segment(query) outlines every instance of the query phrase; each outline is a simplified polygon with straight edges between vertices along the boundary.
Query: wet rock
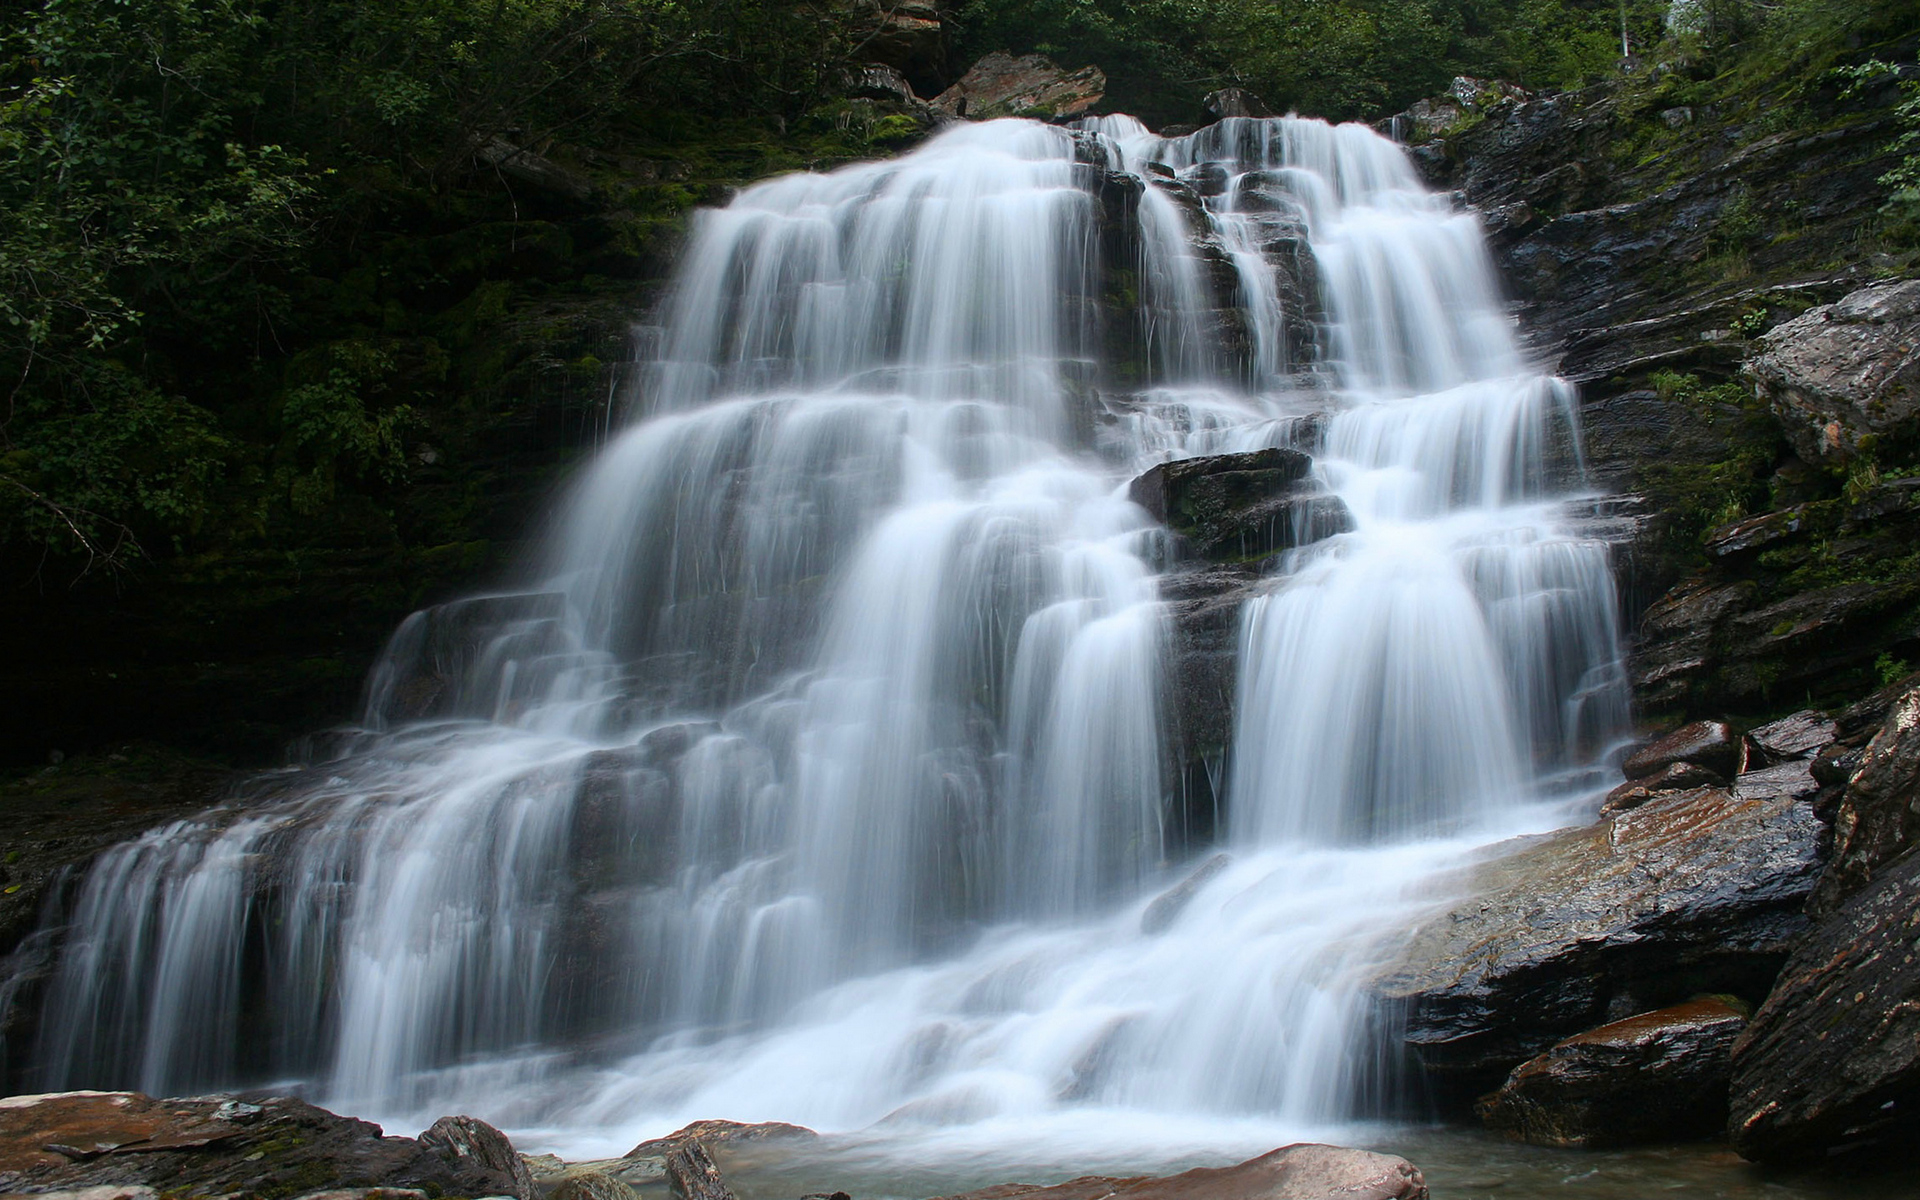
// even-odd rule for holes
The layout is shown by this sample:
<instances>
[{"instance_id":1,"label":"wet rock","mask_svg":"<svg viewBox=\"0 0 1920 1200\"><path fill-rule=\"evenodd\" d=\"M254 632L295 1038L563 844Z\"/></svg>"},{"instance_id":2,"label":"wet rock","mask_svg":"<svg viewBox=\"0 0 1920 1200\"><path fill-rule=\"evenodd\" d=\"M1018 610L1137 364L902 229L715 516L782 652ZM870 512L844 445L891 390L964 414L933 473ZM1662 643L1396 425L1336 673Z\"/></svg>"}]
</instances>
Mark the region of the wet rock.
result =
<instances>
[{"instance_id":1,"label":"wet rock","mask_svg":"<svg viewBox=\"0 0 1920 1200\"><path fill-rule=\"evenodd\" d=\"M1809 759L1839 736L1838 724L1824 713L1813 710L1804 710L1749 730L1748 739L1770 762L1781 762L1791 759Z\"/></svg>"},{"instance_id":2,"label":"wet rock","mask_svg":"<svg viewBox=\"0 0 1920 1200\"><path fill-rule=\"evenodd\" d=\"M1178 460L1157 465L1132 482L1128 495L1178 536L1182 553L1211 561L1256 560L1351 529L1351 517L1338 499L1323 492L1311 476L1312 457L1298 450L1273 448L1247 453Z\"/></svg>"},{"instance_id":3,"label":"wet rock","mask_svg":"<svg viewBox=\"0 0 1920 1200\"><path fill-rule=\"evenodd\" d=\"M820 1136L813 1130L801 1126L776 1122L751 1124L721 1120L705 1120L692 1123L670 1134L638 1144L623 1157L630 1158L663 1156L690 1141L698 1140L710 1149L719 1148L731 1149L752 1144L811 1142Z\"/></svg>"},{"instance_id":4,"label":"wet rock","mask_svg":"<svg viewBox=\"0 0 1920 1200\"><path fill-rule=\"evenodd\" d=\"M489 1124L469 1116L449 1116L437 1121L418 1138L423 1152L436 1155L451 1174L489 1181L503 1177L511 1183L502 1193L518 1200L539 1200L531 1173L506 1136ZM496 1186L490 1181L483 1186Z\"/></svg>"},{"instance_id":5,"label":"wet rock","mask_svg":"<svg viewBox=\"0 0 1920 1200\"><path fill-rule=\"evenodd\" d=\"M1710 788L1658 796L1643 806L1592 825L1516 842L1460 879L1460 898L1422 920L1393 950L1369 988L1381 1004L1404 1018L1406 1041L1441 1087L1488 1091L1514 1066L1580 1030L1709 992L1758 999L1808 923L1802 910L1819 872L1820 825L1808 802L1787 797L1743 798L1725 789Z\"/></svg>"},{"instance_id":6,"label":"wet rock","mask_svg":"<svg viewBox=\"0 0 1920 1200\"><path fill-rule=\"evenodd\" d=\"M1740 798L1779 798L1812 799L1822 786L1813 774L1810 760L1794 760L1739 775L1732 785L1733 793Z\"/></svg>"},{"instance_id":7,"label":"wet rock","mask_svg":"<svg viewBox=\"0 0 1920 1200\"><path fill-rule=\"evenodd\" d=\"M1308 1142L1284 1147L1232 1167L1198 1169L1167 1177L1086 1177L1051 1186L1007 1184L950 1197L944 1200L1427 1200L1429 1193L1420 1170L1402 1157Z\"/></svg>"},{"instance_id":8,"label":"wet rock","mask_svg":"<svg viewBox=\"0 0 1920 1200\"><path fill-rule=\"evenodd\" d=\"M1727 781L1716 772L1692 762L1676 762L1668 764L1648 777L1629 781L1615 788L1607 795L1601 809L1603 816L1637 807L1663 792L1683 791L1708 786L1724 786Z\"/></svg>"},{"instance_id":9,"label":"wet rock","mask_svg":"<svg viewBox=\"0 0 1920 1200\"><path fill-rule=\"evenodd\" d=\"M1724 777L1736 775L1745 767L1745 751L1741 739L1722 721L1699 721L1684 726L1629 755L1623 764L1623 771L1631 780L1650 776L1675 763L1696 764Z\"/></svg>"},{"instance_id":10,"label":"wet rock","mask_svg":"<svg viewBox=\"0 0 1920 1200\"><path fill-rule=\"evenodd\" d=\"M1893 1157L1909 1153L1920 1119L1920 957L1913 946L1920 926L1920 855L1909 853L1883 871L1807 936L1784 967L1773 990L1734 1049L1729 1135L1735 1149L1750 1160L1773 1161L1813 1158L1847 1149Z\"/></svg>"},{"instance_id":11,"label":"wet rock","mask_svg":"<svg viewBox=\"0 0 1920 1200\"><path fill-rule=\"evenodd\" d=\"M1833 816L1831 854L1814 899L1815 912L1832 912L1844 899L1868 884L1883 866L1906 852L1920 840L1920 686L1913 686L1900 695L1861 755L1846 784Z\"/></svg>"},{"instance_id":12,"label":"wet rock","mask_svg":"<svg viewBox=\"0 0 1920 1200\"><path fill-rule=\"evenodd\" d=\"M400 625L368 680L368 714L374 719L394 722L461 715L489 716L495 699L493 688L499 681L493 673L473 670L483 655L495 662L563 651L566 643L557 626L565 610L565 598L558 593L529 593L476 597L454 601L416 612Z\"/></svg>"},{"instance_id":13,"label":"wet rock","mask_svg":"<svg viewBox=\"0 0 1920 1200\"><path fill-rule=\"evenodd\" d=\"M308 1193L294 1200L429 1200L428 1192L420 1189L375 1187L377 1188L364 1188L331 1189Z\"/></svg>"},{"instance_id":14,"label":"wet rock","mask_svg":"<svg viewBox=\"0 0 1920 1200\"><path fill-rule=\"evenodd\" d=\"M841 88L849 97L911 104L918 102L910 83L897 68L883 63L871 63L845 71Z\"/></svg>"},{"instance_id":15,"label":"wet rock","mask_svg":"<svg viewBox=\"0 0 1920 1200\"><path fill-rule=\"evenodd\" d=\"M1780 324L1762 337L1763 352L1746 364L1745 372L1780 418L1797 453L1809 463L1843 463L1883 439L1908 439L1920 432L1920 279L1874 284Z\"/></svg>"},{"instance_id":16,"label":"wet rock","mask_svg":"<svg viewBox=\"0 0 1920 1200\"><path fill-rule=\"evenodd\" d=\"M916 80L930 80L938 77L946 63L946 32L938 0L841 0L858 14L857 36L864 57Z\"/></svg>"},{"instance_id":17,"label":"wet rock","mask_svg":"<svg viewBox=\"0 0 1920 1200\"><path fill-rule=\"evenodd\" d=\"M997 51L979 60L961 79L931 102L934 108L951 116L982 120L1004 117L1028 117L1046 121L1060 120L1087 112L1103 98L1107 78L1096 65L1068 71L1041 55L1016 57Z\"/></svg>"},{"instance_id":18,"label":"wet rock","mask_svg":"<svg viewBox=\"0 0 1920 1200\"><path fill-rule=\"evenodd\" d=\"M592 1170L569 1171L547 1195L547 1200L636 1200L637 1193L628 1184L600 1171Z\"/></svg>"},{"instance_id":19,"label":"wet rock","mask_svg":"<svg viewBox=\"0 0 1920 1200\"><path fill-rule=\"evenodd\" d=\"M1202 101L1203 108L1215 118L1264 118L1276 115L1253 93L1239 87L1229 87L1209 93Z\"/></svg>"},{"instance_id":20,"label":"wet rock","mask_svg":"<svg viewBox=\"0 0 1920 1200\"><path fill-rule=\"evenodd\" d=\"M1231 856L1224 854L1215 854L1177 885L1153 900L1142 914L1141 932L1150 935L1162 933L1172 926L1194 895L1204 884L1224 871L1231 862Z\"/></svg>"},{"instance_id":21,"label":"wet rock","mask_svg":"<svg viewBox=\"0 0 1920 1200\"><path fill-rule=\"evenodd\" d=\"M687 1138L665 1155L665 1168L670 1190L680 1200L736 1200L706 1148L699 1138Z\"/></svg>"},{"instance_id":22,"label":"wet rock","mask_svg":"<svg viewBox=\"0 0 1920 1200\"><path fill-rule=\"evenodd\" d=\"M1733 1044L1747 1022L1747 1011L1721 998L1707 998L1614 1022L1569 1038L1515 1069L1498 1092L1482 1099L1475 1107L1488 1127L1535 1145L1593 1148L1673 1140L1716 1133L1724 1124Z\"/></svg>"},{"instance_id":23,"label":"wet rock","mask_svg":"<svg viewBox=\"0 0 1920 1200\"><path fill-rule=\"evenodd\" d=\"M511 1195L524 1200L525 1173L489 1165L505 1138L476 1122L444 1127L432 1142L383 1136L379 1127L286 1097L245 1102L223 1097L159 1100L137 1093L74 1092L0 1099L0 1191L50 1191L112 1185L153 1185L172 1195L215 1195L242 1192L288 1195L341 1188L418 1188L451 1195ZM446 1156L456 1141L477 1151L474 1157Z\"/></svg>"}]
</instances>

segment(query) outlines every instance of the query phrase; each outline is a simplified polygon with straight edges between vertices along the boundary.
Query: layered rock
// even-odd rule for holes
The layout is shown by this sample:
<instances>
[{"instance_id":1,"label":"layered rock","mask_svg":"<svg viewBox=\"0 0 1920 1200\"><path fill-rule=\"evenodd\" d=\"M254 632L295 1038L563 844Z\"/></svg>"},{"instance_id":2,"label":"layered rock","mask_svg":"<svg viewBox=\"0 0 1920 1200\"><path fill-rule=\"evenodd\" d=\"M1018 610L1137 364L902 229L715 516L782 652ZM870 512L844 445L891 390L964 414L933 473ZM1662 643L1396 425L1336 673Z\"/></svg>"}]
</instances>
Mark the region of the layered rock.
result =
<instances>
[{"instance_id":1,"label":"layered rock","mask_svg":"<svg viewBox=\"0 0 1920 1200\"><path fill-rule=\"evenodd\" d=\"M419 1140L384 1136L377 1125L336 1115L293 1098L270 1098L251 1103L224 1097L160 1100L136 1093L74 1092L0 1099L0 1192L41 1192L105 1186L151 1186L178 1197L248 1194L293 1195L333 1188L413 1188L438 1195L501 1196L535 1200L531 1177L501 1133L471 1117L441 1120Z\"/></svg>"},{"instance_id":2,"label":"layered rock","mask_svg":"<svg viewBox=\"0 0 1920 1200\"><path fill-rule=\"evenodd\" d=\"M1833 815L1832 850L1813 902L1817 913L1834 911L1846 898L1870 883L1881 869L1920 842L1920 687L1913 687L1901 694L1853 769Z\"/></svg>"},{"instance_id":3,"label":"layered rock","mask_svg":"<svg viewBox=\"0 0 1920 1200\"><path fill-rule=\"evenodd\" d=\"M1898 1155L1909 1149L1920 1118L1920 958L1914 947L1920 919L1920 856L1911 852L1890 865L1807 936L1784 967L1773 990L1734 1049L1730 1133L1734 1148L1750 1159L1769 1161L1815 1158L1846 1148Z\"/></svg>"},{"instance_id":4,"label":"layered rock","mask_svg":"<svg viewBox=\"0 0 1920 1200\"><path fill-rule=\"evenodd\" d=\"M1014 56L997 51L976 62L963 77L931 102L936 109L951 116L979 120L1007 117L1027 117L1051 122L1086 113L1104 97L1106 75L1095 65L1068 71L1041 55Z\"/></svg>"},{"instance_id":5,"label":"layered rock","mask_svg":"<svg viewBox=\"0 0 1920 1200\"><path fill-rule=\"evenodd\" d=\"M1758 1000L1808 924L1802 910L1818 876L1820 826L1808 801L1791 795L1745 796L1724 788L1667 794L1611 819L1504 846L1459 881L1459 899L1420 921L1369 985L1378 1002L1404 1020L1404 1039L1443 1089L1485 1091L1518 1063L1599 1022L1664 1007L1701 993L1727 993Z\"/></svg>"},{"instance_id":6,"label":"layered rock","mask_svg":"<svg viewBox=\"0 0 1920 1200\"><path fill-rule=\"evenodd\" d=\"M1745 364L1744 372L1778 416L1796 452L1809 463L1841 464L1891 439L1911 443L1920 430L1920 279L1873 284L1776 326L1761 338L1761 352Z\"/></svg>"},{"instance_id":7,"label":"layered rock","mask_svg":"<svg viewBox=\"0 0 1920 1200\"><path fill-rule=\"evenodd\" d=\"M1286 1146L1238 1165L1224 1168L1202 1168L1167 1177L1086 1177L1051 1186L1007 1184L949 1197L944 1200L1427 1200L1429 1193L1420 1169L1399 1156L1313 1143Z\"/></svg>"},{"instance_id":8,"label":"layered rock","mask_svg":"<svg viewBox=\"0 0 1920 1200\"><path fill-rule=\"evenodd\" d=\"M1710 997L1617 1021L1568 1038L1516 1068L1498 1091L1475 1106L1488 1127L1533 1144L1590 1148L1675 1140L1717 1133L1724 1124L1733 1045L1747 1023L1747 1010L1722 998Z\"/></svg>"}]
</instances>

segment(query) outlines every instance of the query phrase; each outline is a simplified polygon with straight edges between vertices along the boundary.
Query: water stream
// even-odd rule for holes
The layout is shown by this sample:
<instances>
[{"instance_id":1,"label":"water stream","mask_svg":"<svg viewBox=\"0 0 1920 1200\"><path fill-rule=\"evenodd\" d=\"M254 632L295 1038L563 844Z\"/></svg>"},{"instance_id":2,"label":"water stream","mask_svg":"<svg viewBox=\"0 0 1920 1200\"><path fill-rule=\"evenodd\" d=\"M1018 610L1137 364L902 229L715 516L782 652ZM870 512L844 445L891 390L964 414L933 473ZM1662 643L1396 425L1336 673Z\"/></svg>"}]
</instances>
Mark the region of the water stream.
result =
<instances>
[{"instance_id":1,"label":"water stream","mask_svg":"<svg viewBox=\"0 0 1920 1200\"><path fill-rule=\"evenodd\" d=\"M1233 119L1177 140L1114 116L1069 129L1013 120L952 128L902 158L762 182L698 219L627 425L581 473L525 586L415 615L393 637L357 725L235 803L108 853L75 899L32 1069L45 1088L131 1086L162 1095L270 1083L410 1129L445 1111L473 1112L574 1157L616 1152L688 1119L780 1120L1020 1162L1068 1162L1144 1136L1194 1152L1271 1145L1418 1108L1389 1035L1359 992L1373 943L1432 900L1431 879L1494 839L1563 822L1627 715L1607 547L1586 534L1573 393L1521 355L1473 215L1424 190L1399 148L1360 125ZM1304 448L1348 527L1277 556L1242 611L1233 740L1195 765L1170 731L1172 620L1160 589L1178 547L1128 495L1128 480L1165 459L1275 447ZM1187 811L1194 768L1218 783L1205 822Z\"/></svg>"}]
</instances>

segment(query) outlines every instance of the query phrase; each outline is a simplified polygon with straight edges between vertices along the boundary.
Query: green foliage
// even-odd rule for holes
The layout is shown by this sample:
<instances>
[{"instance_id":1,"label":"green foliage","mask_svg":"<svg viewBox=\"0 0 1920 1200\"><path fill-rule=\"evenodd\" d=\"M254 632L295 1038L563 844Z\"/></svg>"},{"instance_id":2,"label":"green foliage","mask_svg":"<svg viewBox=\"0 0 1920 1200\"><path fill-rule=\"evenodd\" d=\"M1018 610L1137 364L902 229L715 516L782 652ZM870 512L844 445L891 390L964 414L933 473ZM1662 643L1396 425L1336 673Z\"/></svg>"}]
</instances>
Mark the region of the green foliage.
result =
<instances>
[{"instance_id":1,"label":"green foliage","mask_svg":"<svg viewBox=\"0 0 1920 1200\"><path fill-rule=\"evenodd\" d=\"M1881 652L1875 663L1875 672L1882 686L1891 685L1909 674L1911 669L1907 662L1896 658L1889 652Z\"/></svg>"}]
</instances>

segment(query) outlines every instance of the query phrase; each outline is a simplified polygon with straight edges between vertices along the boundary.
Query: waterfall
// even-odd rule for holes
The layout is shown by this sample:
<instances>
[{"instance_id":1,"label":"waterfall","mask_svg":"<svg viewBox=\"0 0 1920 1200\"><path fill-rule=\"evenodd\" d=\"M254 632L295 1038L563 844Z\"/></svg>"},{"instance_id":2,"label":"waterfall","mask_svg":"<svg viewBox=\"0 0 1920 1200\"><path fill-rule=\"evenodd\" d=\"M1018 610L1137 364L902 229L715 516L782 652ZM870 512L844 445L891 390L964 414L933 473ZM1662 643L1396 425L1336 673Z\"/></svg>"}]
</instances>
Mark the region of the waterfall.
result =
<instances>
[{"instance_id":1,"label":"waterfall","mask_svg":"<svg viewBox=\"0 0 1920 1200\"><path fill-rule=\"evenodd\" d=\"M1164 1122L1276 1121L1294 1130L1365 1116L1392 1098L1391 1056L1352 982L1370 939L1408 919L1422 881L1503 832L1547 820L1626 717L1607 547L1580 532L1581 473L1572 392L1521 354L1474 217L1423 189L1400 149L1362 126L1235 118L1175 140L1110 116L1066 128L1014 120L953 127L901 158L767 181L698 218L623 431L586 467L553 521L532 585L438 607L403 623L368 682L365 713L308 763L260 778L233 801L105 853L71 901L29 1074L44 1088L132 1086L164 1095L271 1081L356 1113L480 1112L568 1149L609 1151L686 1116L789 1120L825 1128L1078 1130L1144 1113ZM1128 480L1165 459L1270 448L1303 448L1352 527L1277 556L1243 607L1223 821L1191 838L1169 726L1168 536L1128 495Z\"/></svg>"}]
</instances>

